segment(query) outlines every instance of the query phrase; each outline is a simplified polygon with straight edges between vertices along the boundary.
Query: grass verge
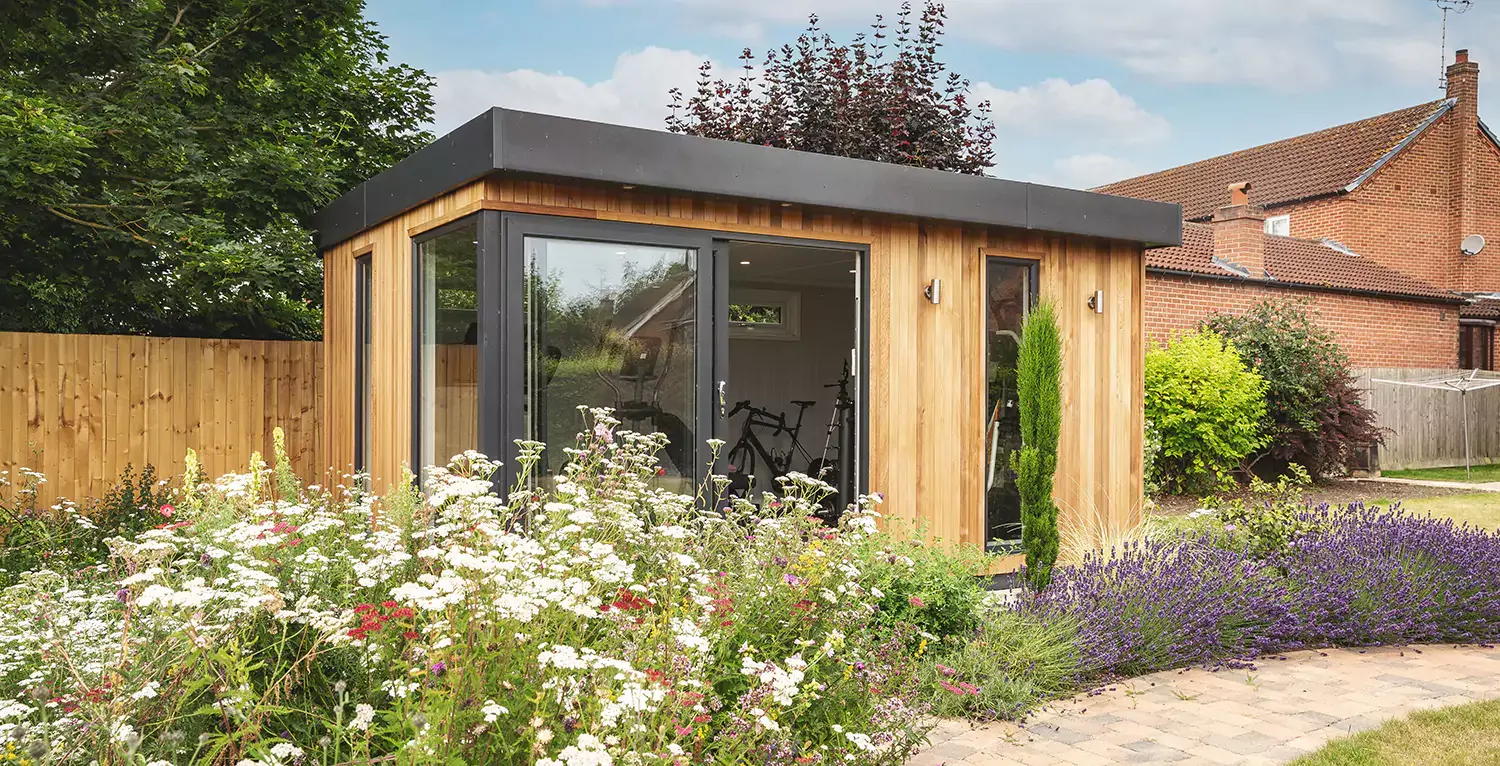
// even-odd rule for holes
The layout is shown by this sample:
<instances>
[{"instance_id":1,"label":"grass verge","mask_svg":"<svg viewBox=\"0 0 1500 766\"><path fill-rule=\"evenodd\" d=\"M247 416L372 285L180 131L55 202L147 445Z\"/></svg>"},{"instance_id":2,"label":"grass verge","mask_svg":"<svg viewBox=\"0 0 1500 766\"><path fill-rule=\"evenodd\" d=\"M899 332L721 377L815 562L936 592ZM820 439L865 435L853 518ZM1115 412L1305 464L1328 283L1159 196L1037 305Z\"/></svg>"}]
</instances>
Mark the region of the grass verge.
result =
<instances>
[{"instance_id":1,"label":"grass verge","mask_svg":"<svg viewBox=\"0 0 1500 766\"><path fill-rule=\"evenodd\" d=\"M1485 492L1472 494L1439 496L1422 498L1409 498L1401 501L1401 507L1409 512L1452 519L1456 522L1500 532L1500 493ZM1385 506L1390 503L1381 501L1370 504Z\"/></svg>"},{"instance_id":2,"label":"grass verge","mask_svg":"<svg viewBox=\"0 0 1500 766\"><path fill-rule=\"evenodd\" d=\"M1464 466L1435 468L1413 469L1390 471L1383 471L1381 475L1390 478L1449 481L1480 483L1500 481L1500 463L1472 466L1472 474L1466 474Z\"/></svg>"},{"instance_id":3,"label":"grass verge","mask_svg":"<svg viewBox=\"0 0 1500 766\"><path fill-rule=\"evenodd\" d=\"M1392 720L1376 729L1333 741L1320 750L1294 761L1291 766L1405 766L1409 764L1428 766L1450 766L1500 763L1500 699L1419 712L1405 718Z\"/></svg>"}]
</instances>

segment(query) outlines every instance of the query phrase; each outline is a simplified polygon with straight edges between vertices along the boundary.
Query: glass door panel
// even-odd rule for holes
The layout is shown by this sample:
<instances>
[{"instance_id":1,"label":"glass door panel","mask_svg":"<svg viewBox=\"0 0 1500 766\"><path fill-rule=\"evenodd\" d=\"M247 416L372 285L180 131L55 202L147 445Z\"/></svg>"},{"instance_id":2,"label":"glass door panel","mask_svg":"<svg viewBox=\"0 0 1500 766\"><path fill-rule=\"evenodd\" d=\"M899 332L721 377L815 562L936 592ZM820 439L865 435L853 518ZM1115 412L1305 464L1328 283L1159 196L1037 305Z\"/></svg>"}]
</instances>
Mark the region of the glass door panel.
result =
<instances>
[{"instance_id":1,"label":"glass door panel","mask_svg":"<svg viewBox=\"0 0 1500 766\"><path fill-rule=\"evenodd\" d=\"M992 548L1002 548L1021 539L1020 498L1009 462L1010 454L1021 447L1016 368L1022 323L1031 306L1035 287L1035 263L988 257L986 265L985 313L986 317L985 348L986 404L984 484L986 544Z\"/></svg>"},{"instance_id":2,"label":"glass door panel","mask_svg":"<svg viewBox=\"0 0 1500 766\"><path fill-rule=\"evenodd\" d=\"M694 248L648 246L527 236L523 240L524 436L549 445L537 470L540 477L554 476L566 462L565 448L571 446L584 421L578 406L613 408L624 429L644 433L663 432L671 442L662 456L663 480L679 492L692 492L699 439L694 432L698 409L698 251Z\"/></svg>"}]
</instances>

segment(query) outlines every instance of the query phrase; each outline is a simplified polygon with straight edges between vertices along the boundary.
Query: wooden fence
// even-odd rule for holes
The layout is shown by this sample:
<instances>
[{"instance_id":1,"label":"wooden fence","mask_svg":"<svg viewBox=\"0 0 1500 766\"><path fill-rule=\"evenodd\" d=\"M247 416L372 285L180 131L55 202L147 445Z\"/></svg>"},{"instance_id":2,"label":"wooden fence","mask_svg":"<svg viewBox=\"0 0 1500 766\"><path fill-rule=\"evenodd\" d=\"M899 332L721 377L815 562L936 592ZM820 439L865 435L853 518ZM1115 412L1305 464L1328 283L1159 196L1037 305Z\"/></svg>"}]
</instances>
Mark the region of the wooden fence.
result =
<instances>
[{"instance_id":1,"label":"wooden fence","mask_svg":"<svg viewBox=\"0 0 1500 766\"><path fill-rule=\"evenodd\" d=\"M251 452L259 450L270 460L273 428L280 425L286 433L288 449L300 476L323 476L319 425L322 408L322 350L319 342L265 341L120 336L0 333L0 470L26 466L47 475L41 498L49 504L59 497L82 498L103 494L127 465L154 465L162 477L180 475L187 448L195 448L209 477L246 469Z\"/></svg>"},{"instance_id":2,"label":"wooden fence","mask_svg":"<svg viewBox=\"0 0 1500 766\"><path fill-rule=\"evenodd\" d=\"M1389 430L1379 456L1379 467L1384 470L1462 465L1464 461L1464 404L1468 406L1471 454L1475 463L1500 462L1500 387L1485 388L1462 397L1459 393L1383 383L1372 383L1372 379L1401 380L1431 379L1446 375L1457 375L1458 371L1426 369L1372 369L1359 370L1360 387L1366 391L1366 404L1378 413L1381 426Z\"/></svg>"}]
</instances>

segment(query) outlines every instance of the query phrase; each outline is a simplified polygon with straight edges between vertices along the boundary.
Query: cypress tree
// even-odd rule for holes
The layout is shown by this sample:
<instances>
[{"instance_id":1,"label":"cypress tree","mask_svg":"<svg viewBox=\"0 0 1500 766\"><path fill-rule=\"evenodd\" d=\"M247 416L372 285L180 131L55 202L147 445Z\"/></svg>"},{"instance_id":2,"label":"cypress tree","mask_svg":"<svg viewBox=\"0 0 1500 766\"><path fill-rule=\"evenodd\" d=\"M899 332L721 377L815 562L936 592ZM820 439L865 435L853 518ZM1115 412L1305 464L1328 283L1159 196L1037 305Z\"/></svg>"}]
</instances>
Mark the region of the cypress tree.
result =
<instances>
[{"instance_id":1,"label":"cypress tree","mask_svg":"<svg viewBox=\"0 0 1500 766\"><path fill-rule=\"evenodd\" d=\"M1023 324L1017 364L1017 379L1022 447L1010 456L1021 500L1022 546L1026 556L1025 580L1039 592L1049 583L1059 549L1058 510L1052 498L1060 432L1062 347L1055 309L1051 303L1043 301L1029 314Z\"/></svg>"}]
</instances>

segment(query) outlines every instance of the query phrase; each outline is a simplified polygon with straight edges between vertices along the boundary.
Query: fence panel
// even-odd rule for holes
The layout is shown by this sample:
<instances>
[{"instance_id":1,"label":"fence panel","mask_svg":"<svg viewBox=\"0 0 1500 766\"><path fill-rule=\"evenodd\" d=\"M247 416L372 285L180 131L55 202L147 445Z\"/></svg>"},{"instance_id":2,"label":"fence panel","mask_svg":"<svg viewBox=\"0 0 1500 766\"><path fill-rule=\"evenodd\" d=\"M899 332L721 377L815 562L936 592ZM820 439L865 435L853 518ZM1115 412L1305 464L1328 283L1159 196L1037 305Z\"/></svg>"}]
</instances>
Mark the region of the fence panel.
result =
<instances>
[{"instance_id":1,"label":"fence panel","mask_svg":"<svg viewBox=\"0 0 1500 766\"><path fill-rule=\"evenodd\" d=\"M1487 388L1464 395L1455 392L1372 382L1372 379L1399 380L1420 380L1460 374L1457 370L1368 368L1357 370L1360 387L1366 391L1366 404L1378 413L1381 426L1390 429L1380 453L1380 469L1388 470L1462 465L1464 460L1464 405L1468 407L1468 423L1472 456L1475 463L1500 462L1500 387Z\"/></svg>"},{"instance_id":2,"label":"fence panel","mask_svg":"<svg viewBox=\"0 0 1500 766\"><path fill-rule=\"evenodd\" d=\"M48 476L42 494L47 504L62 496L79 499L104 493L126 466L154 465L162 477L180 475L187 448L197 450L209 476L245 469L251 452L260 451L270 460L273 427L283 427L293 463L301 477L323 476L319 423L322 410L322 350L319 342L11 333L0 332L0 469L33 468Z\"/></svg>"}]
</instances>

